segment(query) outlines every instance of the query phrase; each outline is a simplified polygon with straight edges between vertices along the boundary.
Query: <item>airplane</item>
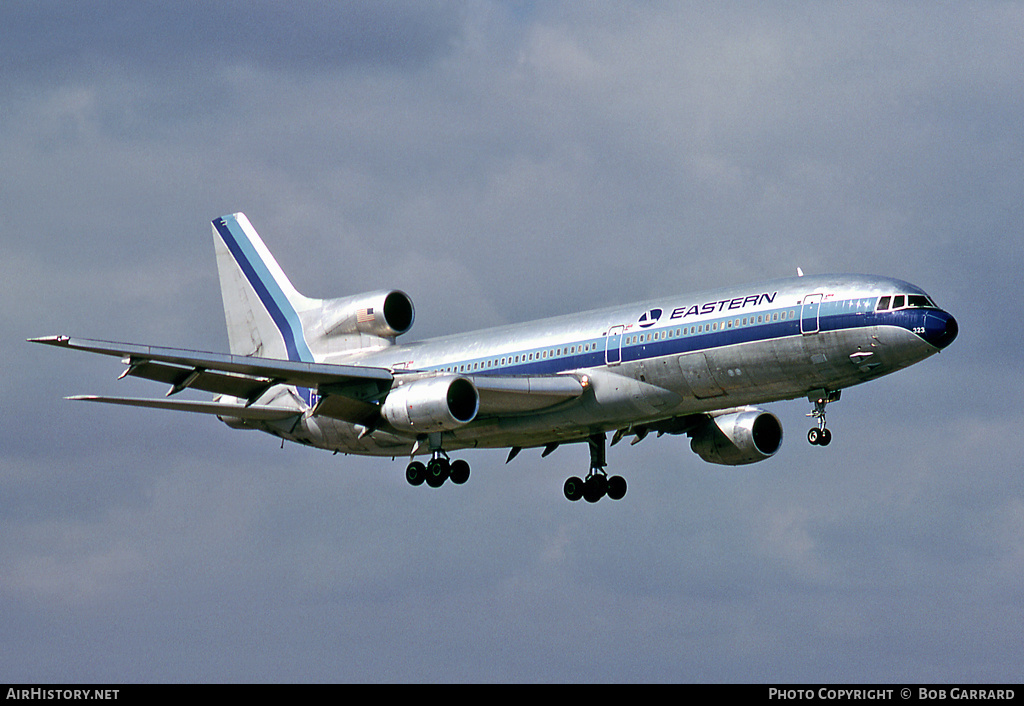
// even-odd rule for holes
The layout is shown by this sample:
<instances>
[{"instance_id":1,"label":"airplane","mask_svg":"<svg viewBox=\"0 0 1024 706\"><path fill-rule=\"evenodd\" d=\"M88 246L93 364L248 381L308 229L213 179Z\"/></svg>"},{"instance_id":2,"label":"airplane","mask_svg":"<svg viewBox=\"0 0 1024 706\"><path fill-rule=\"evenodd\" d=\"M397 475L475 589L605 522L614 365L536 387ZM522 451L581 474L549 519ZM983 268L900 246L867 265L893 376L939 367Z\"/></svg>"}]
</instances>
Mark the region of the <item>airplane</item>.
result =
<instances>
[{"instance_id":1,"label":"airplane","mask_svg":"<svg viewBox=\"0 0 1024 706\"><path fill-rule=\"evenodd\" d=\"M396 340L411 329L415 316L413 301L401 290L385 290L332 299L307 298L296 290L245 215L237 213L213 219L212 228L230 351L226 354L58 336L28 339L33 342L118 357L127 365L121 377L145 378L171 386L163 399L75 396L67 399L212 414L233 429L256 429L290 441L340 453L410 458L405 477L411 485L463 484L471 474L468 462L448 456L450 451L473 448L509 448L506 464L525 448L540 448L544 458L562 444L587 443L591 457L587 475L567 478L562 489L568 500L622 499L627 489L623 476L607 474L606 447L630 436L635 445L651 433L689 436L692 450L706 462L734 466L770 459L780 449L784 432L777 416L754 405L804 397L813 404L809 443L827 447L833 435L826 425L826 405L839 400L842 390L905 368L946 348L958 336L958 322L917 286L889 277L846 274L796 277L688 294L403 344ZM188 388L214 394L212 401L169 399Z\"/></svg>"}]
</instances>

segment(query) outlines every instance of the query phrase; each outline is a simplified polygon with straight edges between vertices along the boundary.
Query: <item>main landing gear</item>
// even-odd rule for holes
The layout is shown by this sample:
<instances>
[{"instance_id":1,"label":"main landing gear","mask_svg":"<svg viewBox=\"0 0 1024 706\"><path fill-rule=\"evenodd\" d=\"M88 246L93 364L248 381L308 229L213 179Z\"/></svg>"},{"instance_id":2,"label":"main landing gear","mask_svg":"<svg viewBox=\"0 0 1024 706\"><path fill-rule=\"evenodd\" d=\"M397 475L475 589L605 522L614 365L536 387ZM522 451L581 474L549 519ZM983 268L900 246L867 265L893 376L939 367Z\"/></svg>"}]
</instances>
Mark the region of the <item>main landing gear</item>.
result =
<instances>
[{"instance_id":1,"label":"main landing gear","mask_svg":"<svg viewBox=\"0 0 1024 706\"><path fill-rule=\"evenodd\" d=\"M595 503L605 496L615 500L621 499L627 491L627 485L625 479L620 476L614 476L608 477L604 469L606 465L605 454L605 445L606 437L604 433L589 436L588 442L590 453L590 471L584 481L576 476L566 479L563 489L566 498L571 501L576 501L582 498L591 503Z\"/></svg>"},{"instance_id":2,"label":"main landing gear","mask_svg":"<svg viewBox=\"0 0 1024 706\"><path fill-rule=\"evenodd\" d=\"M411 485L418 486L424 483L433 488L438 488L449 479L454 483L460 485L467 481L470 474L470 466L466 461L462 460L451 461L441 447L441 434L432 434L427 438L432 454L431 460L425 464L419 461L411 461L406 468L406 479Z\"/></svg>"},{"instance_id":3,"label":"main landing gear","mask_svg":"<svg viewBox=\"0 0 1024 706\"><path fill-rule=\"evenodd\" d=\"M425 483L432 488L438 488L450 479L453 483L461 485L468 480L470 473L470 465L462 459L451 461L443 451L437 450L430 461L425 464L419 461L413 461L406 467L406 480L412 485L417 486Z\"/></svg>"},{"instance_id":4,"label":"main landing gear","mask_svg":"<svg viewBox=\"0 0 1024 706\"><path fill-rule=\"evenodd\" d=\"M808 399L814 403L814 409L805 416L816 418L818 426L809 430L807 435L808 441L813 445L826 446L832 441L832 434L826 427L826 407L827 403L840 400L841 390L831 391L819 390L809 395Z\"/></svg>"}]
</instances>

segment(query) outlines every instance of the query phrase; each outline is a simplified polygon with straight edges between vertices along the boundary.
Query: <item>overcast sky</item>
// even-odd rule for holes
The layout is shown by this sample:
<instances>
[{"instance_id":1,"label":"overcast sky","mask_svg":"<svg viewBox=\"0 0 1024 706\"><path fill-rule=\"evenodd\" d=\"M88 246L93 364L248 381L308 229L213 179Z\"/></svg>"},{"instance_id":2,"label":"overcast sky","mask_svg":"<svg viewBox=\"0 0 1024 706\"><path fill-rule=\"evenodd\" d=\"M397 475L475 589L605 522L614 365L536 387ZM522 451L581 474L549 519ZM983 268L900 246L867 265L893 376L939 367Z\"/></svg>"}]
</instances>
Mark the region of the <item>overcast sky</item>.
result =
<instances>
[{"instance_id":1,"label":"overcast sky","mask_svg":"<svg viewBox=\"0 0 1024 706\"><path fill-rule=\"evenodd\" d=\"M1024 642L1024 403L1020 290L1024 204L1024 5L1016 2L563 3L559 2L133 3L5 2L0 10L0 396L0 681L743 681L1021 682ZM160 396L162 386L117 379L117 360L28 345L25 338L55 333L221 351L227 346L209 221L244 210L300 291L323 298L399 286L415 299L417 318L411 339L796 273L865 272L911 280L957 317L962 333L948 350L908 370L848 391L828 411L834 441L827 449L808 446L805 400L769 404L786 426L784 446L770 461L737 469L704 464L678 436L610 448L608 468L630 482L625 500L570 504L561 494L565 477L587 472L586 446L564 446L545 459L528 450L506 467L503 451L464 452L474 474L465 487L409 487L401 460L337 456L230 429L209 417L66 402L62 396L83 393Z\"/></svg>"}]
</instances>

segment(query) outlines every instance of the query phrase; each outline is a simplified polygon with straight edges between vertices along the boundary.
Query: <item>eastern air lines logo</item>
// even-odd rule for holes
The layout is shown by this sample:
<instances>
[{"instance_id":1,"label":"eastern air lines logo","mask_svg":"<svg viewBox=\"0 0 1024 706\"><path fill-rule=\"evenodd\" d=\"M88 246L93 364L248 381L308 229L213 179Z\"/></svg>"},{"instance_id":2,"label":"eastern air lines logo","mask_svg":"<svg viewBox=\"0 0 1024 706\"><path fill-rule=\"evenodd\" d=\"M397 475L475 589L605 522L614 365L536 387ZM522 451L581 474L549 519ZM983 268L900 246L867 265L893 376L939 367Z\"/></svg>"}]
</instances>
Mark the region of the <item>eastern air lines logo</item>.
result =
<instances>
[{"instance_id":1,"label":"eastern air lines logo","mask_svg":"<svg viewBox=\"0 0 1024 706\"><path fill-rule=\"evenodd\" d=\"M638 325L642 328L647 328L657 323L662 316L663 310L659 308L654 308L642 314L638 320Z\"/></svg>"}]
</instances>

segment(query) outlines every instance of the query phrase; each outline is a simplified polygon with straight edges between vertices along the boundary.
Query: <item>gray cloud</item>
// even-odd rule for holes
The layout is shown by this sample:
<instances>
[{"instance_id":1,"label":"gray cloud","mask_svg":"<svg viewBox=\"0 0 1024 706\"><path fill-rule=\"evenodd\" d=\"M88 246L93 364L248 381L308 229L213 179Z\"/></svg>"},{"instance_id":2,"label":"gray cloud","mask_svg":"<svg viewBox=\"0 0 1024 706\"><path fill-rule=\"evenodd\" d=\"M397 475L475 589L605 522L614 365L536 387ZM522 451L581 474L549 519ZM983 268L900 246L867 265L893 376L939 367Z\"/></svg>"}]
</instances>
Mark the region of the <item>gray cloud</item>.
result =
<instances>
[{"instance_id":1,"label":"gray cloud","mask_svg":"<svg viewBox=\"0 0 1024 706\"><path fill-rule=\"evenodd\" d=\"M217 66L245 65L289 72L329 73L352 67L416 68L446 55L459 37L462 11L451 3L391 1L372 4L299 2L284 7L274 2L163 3L146 0L135 3L108 3L90 6L72 2L12 3L6 7L1 52L7 76L27 81L85 79L103 71L138 73L143 77L199 76Z\"/></svg>"}]
</instances>

